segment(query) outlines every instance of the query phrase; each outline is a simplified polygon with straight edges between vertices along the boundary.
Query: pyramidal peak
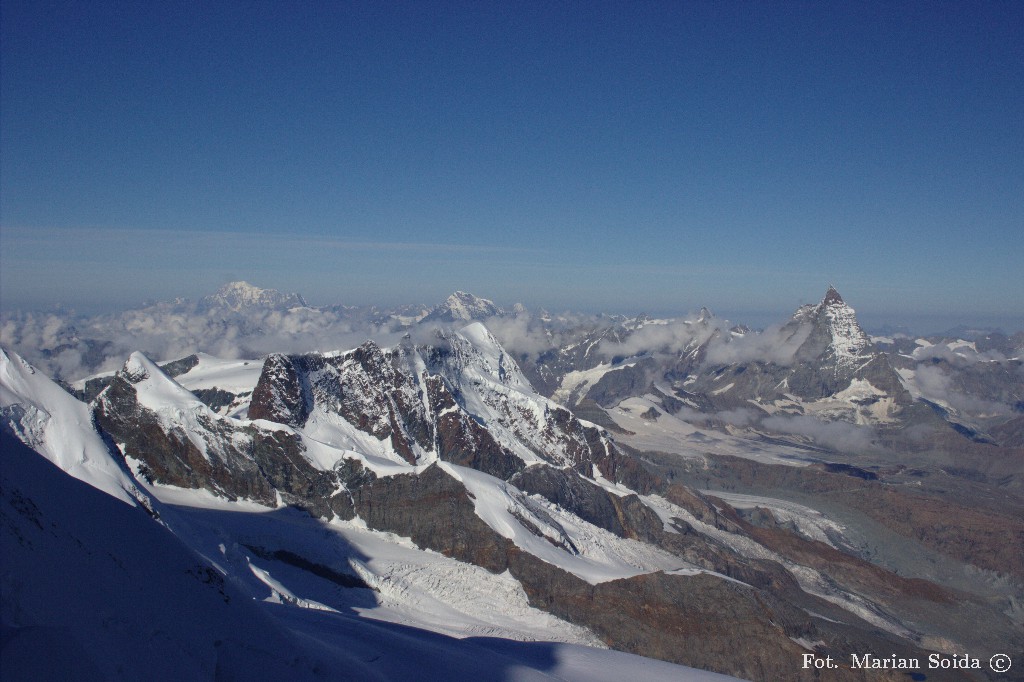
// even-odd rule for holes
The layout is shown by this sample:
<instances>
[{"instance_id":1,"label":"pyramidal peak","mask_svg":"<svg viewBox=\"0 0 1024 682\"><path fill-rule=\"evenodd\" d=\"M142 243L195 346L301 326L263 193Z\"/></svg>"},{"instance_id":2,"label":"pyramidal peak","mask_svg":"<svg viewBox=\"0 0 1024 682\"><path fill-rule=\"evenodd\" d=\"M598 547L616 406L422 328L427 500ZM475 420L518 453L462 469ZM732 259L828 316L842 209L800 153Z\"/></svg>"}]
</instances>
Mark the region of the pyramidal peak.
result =
<instances>
[{"instance_id":1,"label":"pyramidal peak","mask_svg":"<svg viewBox=\"0 0 1024 682\"><path fill-rule=\"evenodd\" d=\"M821 303L817 308L817 315L822 315L821 322L825 323L832 338L832 346L837 356L841 358L851 359L860 356L869 351L871 346L869 338L860 326L856 319L855 312L843 299L835 287L830 285Z\"/></svg>"},{"instance_id":2,"label":"pyramidal peak","mask_svg":"<svg viewBox=\"0 0 1024 682\"><path fill-rule=\"evenodd\" d=\"M845 305L845 302L834 286L830 285L821 303L822 306L837 305Z\"/></svg>"}]
</instances>

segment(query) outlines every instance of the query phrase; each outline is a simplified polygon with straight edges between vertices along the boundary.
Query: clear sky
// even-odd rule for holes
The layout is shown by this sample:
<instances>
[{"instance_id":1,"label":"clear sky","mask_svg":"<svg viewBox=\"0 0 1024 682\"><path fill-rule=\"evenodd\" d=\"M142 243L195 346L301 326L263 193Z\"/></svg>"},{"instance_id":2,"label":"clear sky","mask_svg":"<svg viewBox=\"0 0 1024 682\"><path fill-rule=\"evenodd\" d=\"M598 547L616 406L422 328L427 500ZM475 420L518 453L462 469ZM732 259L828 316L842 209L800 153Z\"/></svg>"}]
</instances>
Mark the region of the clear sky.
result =
<instances>
[{"instance_id":1,"label":"clear sky","mask_svg":"<svg viewBox=\"0 0 1024 682\"><path fill-rule=\"evenodd\" d=\"M831 282L860 313L882 319L948 315L972 324L997 318L1024 327L1024 3L1020 2L368 2L65 2L3 0L0 133L0 303L6 309L65 305L82 309L125 306L150 298L203 295L232 278L303 294L312 303L435 302L459 288L505 303L586 310L684 312L706 305L733 315L783 312L820 297Z\"/></svg>"}]
</instances>

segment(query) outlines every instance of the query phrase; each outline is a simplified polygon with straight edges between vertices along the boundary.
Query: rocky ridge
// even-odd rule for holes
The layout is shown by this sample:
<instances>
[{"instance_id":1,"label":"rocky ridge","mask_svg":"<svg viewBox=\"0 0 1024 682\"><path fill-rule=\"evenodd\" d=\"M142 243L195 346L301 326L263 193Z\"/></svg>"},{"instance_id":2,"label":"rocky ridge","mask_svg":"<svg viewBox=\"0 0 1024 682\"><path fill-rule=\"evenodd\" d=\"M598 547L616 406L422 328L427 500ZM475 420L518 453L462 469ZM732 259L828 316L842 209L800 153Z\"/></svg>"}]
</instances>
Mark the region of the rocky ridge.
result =
<instances>
[{"instance_id":1,"label":"rocky ridge","mask_svg":"<svg viewBox=\"0 0 1024 682\"><path fill-rule=\"evenodd\" d=\"M205 488L219 495L301 507L320 517L360 518L370 527L410 537L416 544L497 572L510 571L537 606L589 628L616 648L759 679L773 679L803 649L794 640L818 642L817 651L841 650L848 645L914 651L914 642L890 615L861 620L868 612L837 609L833 600L861 603L865 598L849 591L854 585L833 585L826 601L820 587L798 580L773 556L736 523L709 527L704 520L718 517L715 506L697 494L680 491L619 450L606 432L534 392L515 363L481 324L443 333L431 347L405 344L385 349L370 343L348 352L267 357L246 421L218 416L143 357L135 354L94 403L97 423L118 445L140 476L155 484ZM594 579L589 537L603 533L652 548L653 554L617 579ZM688 507L651 505L652 492L686 500ZM727 649L737 650L752 638L761 643L727 664L720 654ZM828 617L810 618L793 604ZM708 647L708 641L721 642L722 651ZM879 635L879 622L893 632ZM638 612L629 603L647 604ZM500 507L488 506L496 494Z\"/></svg>"}]
</instances>

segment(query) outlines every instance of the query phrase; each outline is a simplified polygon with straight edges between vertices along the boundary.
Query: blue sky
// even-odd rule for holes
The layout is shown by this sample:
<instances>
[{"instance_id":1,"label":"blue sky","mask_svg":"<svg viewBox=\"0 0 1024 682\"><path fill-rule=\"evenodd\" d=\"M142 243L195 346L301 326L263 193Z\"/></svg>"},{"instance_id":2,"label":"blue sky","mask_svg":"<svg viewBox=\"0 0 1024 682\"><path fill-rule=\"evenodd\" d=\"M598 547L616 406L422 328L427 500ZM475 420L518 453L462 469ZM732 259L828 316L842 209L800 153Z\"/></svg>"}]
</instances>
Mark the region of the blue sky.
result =
<instances>
[{"instance_id":1,"label":"blue sky","mask_svg":"<svg viewBox=\"0 0 1024 682\"><path fill-rule=\"evenodd\" d=\"M782 313L821 296L831 282L859 312L880 321L922 316L1024 325L1024 3L652 3L51 2L3 0L0 135L0 303L6 309L63 305L84 309L132 305L143 299L203 295L231 278L302 293L313 303L435 302L459 288L503 302L584 310L684 312L706 305L733 316Z\"/></svg>"}]
</instances>

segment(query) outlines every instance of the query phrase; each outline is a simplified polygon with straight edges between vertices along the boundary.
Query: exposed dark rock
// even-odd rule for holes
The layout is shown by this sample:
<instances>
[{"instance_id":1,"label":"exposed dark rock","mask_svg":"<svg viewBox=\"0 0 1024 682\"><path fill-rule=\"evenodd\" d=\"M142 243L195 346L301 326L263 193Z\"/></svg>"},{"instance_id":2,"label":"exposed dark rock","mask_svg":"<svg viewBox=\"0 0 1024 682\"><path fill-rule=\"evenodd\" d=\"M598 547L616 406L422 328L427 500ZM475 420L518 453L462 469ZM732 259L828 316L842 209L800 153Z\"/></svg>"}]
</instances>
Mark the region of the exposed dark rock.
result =
<instances>
[{"instance_id":1,"label":"exposed dark rock","mask_svg":"<svg viewBox=\"0 0 1024 682\"><path fill-rule=\"evenodd\" d=\"M863 630L812 622L806 613L787 604L765 592L705 574L687 575L648 574L592 585L515 548L508 559L511 574L521 581L532 604L566 619L589 627L612 648L754 680L818 680L817 672L794 665L807 650L795 642L794 638L837 642L820 648L820 654L847 660L848 650L873 651L886 656L893 650L919 653L912 649ZM895 675L843 669L828 671L834 680L901 679Z\"/></svg>"},{"instance_id":2,"label":"exposed dark rock","mask_svg":"<svg viewBox=\"0 0 1024 682\"><path fill-rule=\"evenodd\" d=\"M298 568L345 588L359 588L377 591L357 575L339 572L329 567L309 560L302 556L288 550L279 549L273 550L258 546L247 544L243 545L256 556L264 559L278 561Z\"/></svg>"},{"instance_id":3,"label":"exposed dark rock","mask_svg":"<svg viewBox=\"0 0 1024 682\"><path fill-rule=\"evenodd\" d=\"M173 378L179 376L188 372L199 364L199 357L195 353L184 358L159 365L164 372L168 376Z\"/></svg>"},{"instance_id":4,"label":"exposed dark rock","mask_svg":"<svg viewBox=\"0 0 1024 682\"><path fill-rule=\"evenodd\" d=\"M1010 447L1024 448L1024 416L1017 416L1002 424L991 429L992 436L1003 446Z\"/></svg>"},{"instance_id":5,"label":"exposed dark rock","mask_svg":"<svg viewBox=\"0 0 1024 682\"><path fill-rule=\"evenodd\" d=\"M410 537L419 545L497 572L508 570L523 584L531 604L593 630L613 648L759 680L806 679L793 663L805 650L791 640L803 636L811 640L840 641L833 651L838 651L851 639L866 651L880 651L895 644L859 629L810 623L806 613L779 600L769 592L708 575L668 575L657 573L592 585L517 548L486 525L475 513L473 502L461 483L434 465L418 476L400 475L374 480L352 491L357 511L369 526ZM558 488L558 477L540 472L531 480ZM840 671L834 679L885 679ZM828 611L828 604L818 604L820 611ZM757 568L748 575L758 577Z\"/></svg>"},{"instance_id":6,"label":"exposed dark rock","mask_svg":"<svg viewBox=\"0 0 1024 682\"><path fill-rule=\"evenodd\" d=\"M312 400L308 389L303 380L304 368L299 361L289 356L278 354L271 354L265 359L262 373L254 390L248 412L249 419L261 419L294 426L300 426L306 422L311 406Z\"/></svg>"},{"instance_id":7,"label":"exposed dark rock","mask_svg":"<svg viewBox=\"0 0 1024 682\"><path fill-rule=\"evenodd\" d=\"M878 474L874 472L866 470L862 468L847 464L832 462L815 462L809 466L831 473L835 473L860 478L866 480L878 480Z\"/></svg>"},{"instance_id":8,"label":"exposed dark rock","mask_svg":"<svg viewBox=\"0 0 1024 682\"><path fill-rule=\"evenodd\" d=\"M656 368L656 361L652 358L645 358L628 367L624 367L606 372L587 392L585 397L605 408L612 407L628 397L641 394L649 387Z\"/></svg>"},{"instance_id":9,"label":"exposed dark rock","mask_svg":"<svg viewBox=\"0 0 1024 682\"><path fill-rule=\"evenodd\" d=\"M641 494L648 494L663 485L661 477L644 467L639 459L624 454L621 448L603 436L598 429L587 426L584 430L591 453L591 460L605 478L614 482L622 483Z\"/></svg>"},{"instance_id":10,"label":"exposed dark rock","mask_svg":"<svg viewBox=\"0 0 1024 682\"><path fill-rule=\"evenodd\" d=\"M556 469L549 466L538 465L526 469L509 480L518 488L529 494L538 494L585 520L620 536L630 538L648 538L656 531L660 531L662 525L659 517L634 495L622 497L610 493L596 484L569 470Z\"/></svg>"},{"instance_id":11,"label":"exposed dark rock","mask_svg":"<svg viewBox=\"0 0 1024 682\"><path fill-rule=\"evenodd\" d=\"M525 467L520 459L499 445L488 431L457 408L457 403L441 376L431 376L426 381L432 413L443 415L436 419L437 451L442 460L480 470L502 479L507 479Z\"/></svg>"},{"instance_id":12,"label":"exposed dark rock","mask_svg":"<svg viewBox=\"0 0 1024 682\"><path fill-rule=\"evenodd\" d=\"M736 457L716 456L698 464L680 461L673 471L679 479L700 488L788 490L827 496L830 501L856 510L898 534L960 561L993 571L1024 577L1024 524L1019 513L1019 504L1004 508L1009 498L999 505L980 505L981 499L959 502L947 494L941 496L840 473L829 473L818 468L770 465ZM682 498L667 495L669 499L697 515Z\"/></svg>"},{"instance_id":13,"label":"exposed dark rock","mask_svg":"<svg viewBox=\"0 0 1024 682\"><path fill-rule=\"evenodd\" d=\"M433 549L447 555L485 568L496 573L507 569L507 555L511 542L498 534L476 515L473 502L463 485L436 465L432 465L418 475L398 475L376 479L352 491L356 513L372 528L393 532L410 538L420 547Z\"/></svg>"},{"instance_id":14,"label":"exposed dark rock","mask_svg":"<svg viewBox=\"0 0 1024 682\"><path fill-rule=\"evenodd\" d=\"M79 391L73 389L70 391L75 397L84 402L88 402L92 400L108 386L113 379L113 376L99 377L86 380L83 390Z\"/></svg>"},{"instance_id":15,"label":"exposed dark rock","mask_svg":"<svg viewBox=\"0 0 1024 682\"><path fill-rule=\"evenodd\" d=\"M195 396L214 411L218 411L222 408L230 405L240 396L225 390L214 387L209 389L199 389L192 392Z\"/></svg>"},{"instance_id":16,"label":"exposed dark rock","mask_svg":"<svg viewBox=\"0 0 1024 682\"><path fill-rule=\"evenodd\" d=\"M151 481L188 488L204 488L231 499L250 499L269 506L276 506L278 494L287 503L307 510L314 515L328 518L333 515L331 498L338 486L338 475L314 468L304 456L302 442L298 436L288 431L272 431L218 417L211 412L197 409L187 433L183 425L165 424L160 417L138 402L134 382L148 379L170 382L166 377L135 376L123 369L95 402L94 414L98 426L116 443L122 446L124 455L140 462L142 474Z\"/></svg>"},{"instance_id":17,"label":"exposed dark rock","mask_svg":"<svg viewBox=\"0 0 1024 682\"><path fill-rule=\"evenodd\" d=\"M538 494L593 524L621 536L626 536L626 531L622 524L611 494L590 481L586 481L573 471L567 471L543 465L536 465L523 470L510 479L511 483L527 494Z\"/></svg>"},{"instance_id":18,"label":"exposed dark rock","mask_svg":"<svg viewBox=\"0 0 1024 682\"><path fill-rule=\"evenodd\" d=\"M623 428L616 423L608 414L605 410L591 400L585 399L576 404L572 409L573 413L580 419L591 422L613 433L627 435L633 435L633 432Z\"/></svg>"}]
</instances>

